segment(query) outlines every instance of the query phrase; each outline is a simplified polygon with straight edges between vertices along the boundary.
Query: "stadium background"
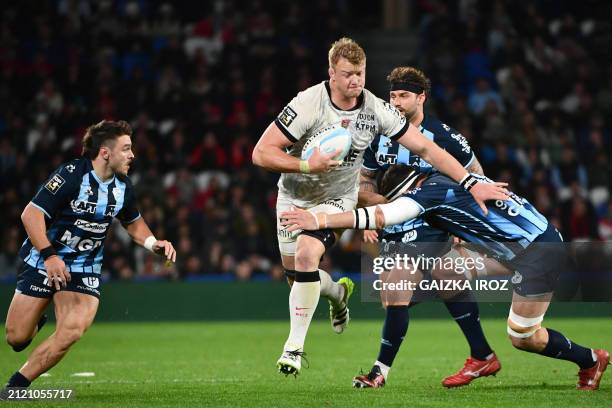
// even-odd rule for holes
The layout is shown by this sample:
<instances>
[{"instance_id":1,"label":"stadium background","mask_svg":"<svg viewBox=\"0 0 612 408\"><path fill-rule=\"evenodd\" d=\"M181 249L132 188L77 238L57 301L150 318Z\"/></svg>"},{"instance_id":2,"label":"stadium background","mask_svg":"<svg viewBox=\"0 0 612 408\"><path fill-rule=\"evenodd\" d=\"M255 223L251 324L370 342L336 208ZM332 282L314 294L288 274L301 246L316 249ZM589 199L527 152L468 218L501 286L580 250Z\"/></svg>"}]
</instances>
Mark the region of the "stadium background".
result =
<instances>
[{"instance_id":1,"label":"stadium background","mask_svg":"<svg viewBox=\"0 0 612 408\"><path fill-rule=\"evenodd\" d=\"M434 83L426 108L468 138L489 177L510 183L512 189L527 198L558 226L568 241L610 241L612 234L611 114L612 110L612 4L606 1L447 1L425 0L348 1L154 1L24 0L1 8L0 17L0 320L5 318L19 264L17 252L26 235L19 217L32 194L56 166L80 153L80 139L87 126L102 119L126 119L133 125L136 161L130 173L138 192L141 212L157 236L173 241L178 251L177 265L169 268L131 243L121 228L113 227L105 248L103 299L97 321L285 319L287 291L277 253L274 210L277 175L251 166L251 150L264 129L295 93L327 78L327 49L334 40L348 34L363 46L368 57L366 88L387 99L386 75L393 66L411 64L423 69ZM345 234L341 243L324 260L324 268L338 275L358 272L361 247L358 234ZM558 315L580 317L569 322L597 334L599 327L585 316L610 317L609 303L553 306ZM109 324L93 328L80 347L105 347L124 331ZM379 306L355 302L353 317L381 317ZM0 353L4 375L21 359L4 346ZM483 317L507 314L507 304L481 305ZM416 316L432 317L446 314L434 305L416 310ZM286 330L284 320L273 340L272 364ZM377 339L380 323L353 329ZM458 351L465 348L451 321L445 323L453 333ZM341 382L346 385L358 366L350 365ZM325 336L318 321L310 338ZM231 383L225 404L241 386ZM213 325L220 335L242 335ZM244 325L244 333L254 336L255 326ZM135 337L144 325L129 330ZM505 342L502 331L493 341ZM300 402L311 403L306 392ZM76 364L75 356L65 366ZM151 364L172 364L162 360Z\"/></svg>"}]
</instances>

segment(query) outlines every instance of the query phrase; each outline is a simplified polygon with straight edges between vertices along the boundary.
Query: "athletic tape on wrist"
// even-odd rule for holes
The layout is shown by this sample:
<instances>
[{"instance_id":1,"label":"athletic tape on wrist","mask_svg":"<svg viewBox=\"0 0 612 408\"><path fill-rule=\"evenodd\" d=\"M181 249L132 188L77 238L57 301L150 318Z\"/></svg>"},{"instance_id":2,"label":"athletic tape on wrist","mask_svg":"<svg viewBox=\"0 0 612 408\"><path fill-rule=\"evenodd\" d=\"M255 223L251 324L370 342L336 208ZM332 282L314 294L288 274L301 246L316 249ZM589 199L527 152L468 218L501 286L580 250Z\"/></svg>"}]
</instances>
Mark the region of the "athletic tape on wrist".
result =
<instances>
[{"instance_id":1,"label":"athletic tape on wrist","mask_svg":"<svg viewBox=\"0 0 612 408\"><path fill-rule=\"evenodd\" d=\"M470 191L477 182L478 184L478 179L471 174L469 173L461 180L460 184L465 190Z\"/></svg>"},{"instance_id":2,"label":"athletic tape on wrist","mask_svg":"<svg viewBox=\"0 0 612 408\"><path fill-rule=\"evenodd\" d=\"M307 174L310 173L310 169L309 162L306 160L301 160L299 165L300 169L300 172L303 173Z\"/></svg>"},{"instance_id":3,"label":"athletic tape on wrist","mask_svg":"<svg viewBox=\"0 0 612 408\"><path fill-rule=\"evenodd\" d=\"M353 210L354 220L353 229L376 229L376 220L375 213L376 207L374 206L370 206L372 207L360 208Z\"/></svg>"},{"instance_id":4,"label":"athletic tape on wrist","mask_svg":"<svg viewBox=\"0 0 612 408\"><path fill-rule=\"evenodd\" d=\"M157 241L157 239L152 235L145 239L143 246L150 251L153 252L153 247Z\"/></svg>"},{"instance_id":5,"label":"athletic tape on wrist","mask_svg":"<svg viewBox=\"0 0 612 408\"><path fill-rule=\"evenodd\" d=\"M43 260L46 260L51 257L57 255L57 253L55 249L52 245L49 246L40 250L40 254L43 258Z\"/></svg>"}]
</instances>

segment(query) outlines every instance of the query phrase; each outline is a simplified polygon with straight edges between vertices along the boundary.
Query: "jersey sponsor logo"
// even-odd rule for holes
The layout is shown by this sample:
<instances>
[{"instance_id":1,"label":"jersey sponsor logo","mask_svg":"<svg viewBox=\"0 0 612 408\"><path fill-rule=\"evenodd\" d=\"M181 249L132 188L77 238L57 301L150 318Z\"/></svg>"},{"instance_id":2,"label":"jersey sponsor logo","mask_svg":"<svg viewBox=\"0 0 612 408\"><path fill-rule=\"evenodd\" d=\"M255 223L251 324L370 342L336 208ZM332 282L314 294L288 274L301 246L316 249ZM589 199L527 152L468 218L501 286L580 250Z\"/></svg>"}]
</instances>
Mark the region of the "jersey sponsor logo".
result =
<instances>
[{"instance_id":1,"label":"jersey sponsor logo","mask_svg":"<svg viewBox=\"0 0 612 408\"><path fill-rule=\"evenodd\" d=\"M329 205L337 208L343 211L345 211L345 209L343 199L331 199L323 202L322 205Z\"/></svg>"},{"instance_id":2,"label":"jersey sponsor logo","mask_svg":"<svg viewBox=\"0 0 612 408\"><path fill-rule=\"evenodd\" d=\"M104 216L108 216L113 217L117 214L115 212L116 209L116 205L107 205L106 210L105 208Z\"/></svg>"},{"instance_id":3,"label":"jersey sponsor logo","mask_svg":"<svg viewBox=\"0 0 612 408\"><path fill-rule=\"evenodd\" d=\"M66 170L70 173L73 173L76 167L74 165L70 164L66 166L65 165Z\"/></svg>"},{"instance_id":4,"label":"jersey sponsor logo","mask_svg":"<svg viewBox=\"0 0 612 408\"><path fill-rule=\"evenodd\" d=\"M371 114L363 113L359 113L355 125L355 129L361 131L367 131L371 132L375 134L377 133L376 119L375 115Z\"/></svg>"},{"instance_id":5,"label":"jersey sponsor logo","mask_svg":"<svg viewBox=\"0 0 612 408\"><path fill-rule=\"evenodd\" d=\"M381 166L384 165L388 165L386 164L392 165L396 163L397 161L397 154L385 154L379 153L377 156L377 161Z\"/></svg>"},{"instance_id":6,"label":"jersey sponsor logo","mask_svg":"<svg viewBox=\"0 0 612 408\"><path fill-rule=\"evenodd\" d=\"M66 230L63 235L58 242L76 252L88 251L93 250L101 246L103 242L104 237L95 239L93 237L92 239L88 238L84 239L78 235L74 235L68 230Z\"/></svg>"},{"instance_id":7,"label":"jersey sponsor logo","mask_svg":"<svg viewBox=\"0 0 612 408\"><path fill-rule=\"evenodd\" d=\"M351 148L345 157L340 167L348 167L353 166L355 161L359 155L364 150L359 150L352 148Z\"/></svg>"},{"instance_id":8,"label":"jersey sponsor logo","mask_svg":"<svg viewBox=\"0 0 612 408\"><path fill-rule=\"evenodd\" d=\"M99 279L96 277L83 277L82 280L83 284L90 288L95 289L99 287Z\"/></svg>"},{"instance_id":9,"label":"jersey sponsor logo","mask_svg":"<svg viewBox=\"0 0 612 408\"><path fill-rule=\"evenodd\" d=\"M451 133L450 136L454 139L460 144L462 148L461 150L464 152L469 154L471 152L471 148L467 140L462 134L458 133Z\"/></svg>"},{"instance_id":10,"label":"jersey sponsor logo","mask_svg":"<svg viewBox=\"0 0 612 408\"><path fill-rule=\"evenodd\" d=\"M86 194L89 196L95 195L94 194L94 193L90 186L88 186L86 190Z\"/></svg>"},{"instance_id":11,"label":"jersey sponsor logo","mask_svg":"<svg viewBox=\"0 0 612 408\"><path fill-rule=\"evenodd\" d=\"M77 214L87 213L91 214L95 214L96 212L97 207L96 203L92 202L85 201L79 200L71 200L70 205L73 212Z\"/></svg>"},{"instance_id":12,"label":"jersey sponsor logo","mask_svg":"<svg viewBox=\"0 0 612 408\"><path fill-rule=\"evenodd\" d=\"M396 108L389 103L385 101L384 100L383 105L385 109L392 113L401 120L400 124L404 125L406 119L402 113Z\"/></svg>"},{"instance_id":13,"label":"jersey sponsor logo","mask_svg":"<svg viewBox=\"0 0 612 408\"><path fill-rule=\"evenodd\" d=\"M55 174L45 185L44 187L51 193L55 195L58 190L65 184L65 180L58 174Z\"/></svg>"},{"instance_id":14,"label":"jersey sponsor logo","mask_svg":"<svg viewBox=\"0 0 612 408\"><path fill-rule=\"evenodd\" d=\"M87 220L77 219L74 224L77 227L85 231L97 233L105 233L110 223L100 223L85 221Z\"/></svg>"},{"instance_id":15,"label":"jersey sponsor logo","mask_svg":"<svg viewBox=\"0 0 612 408\"><path fill-rule=\"evenodd\" d=\"M294 120L297 116L297 114L290 106L286 106L280 114L279 113L278 119L285 127L289 127L290 125Z\"/></svg>"}]
</instances>

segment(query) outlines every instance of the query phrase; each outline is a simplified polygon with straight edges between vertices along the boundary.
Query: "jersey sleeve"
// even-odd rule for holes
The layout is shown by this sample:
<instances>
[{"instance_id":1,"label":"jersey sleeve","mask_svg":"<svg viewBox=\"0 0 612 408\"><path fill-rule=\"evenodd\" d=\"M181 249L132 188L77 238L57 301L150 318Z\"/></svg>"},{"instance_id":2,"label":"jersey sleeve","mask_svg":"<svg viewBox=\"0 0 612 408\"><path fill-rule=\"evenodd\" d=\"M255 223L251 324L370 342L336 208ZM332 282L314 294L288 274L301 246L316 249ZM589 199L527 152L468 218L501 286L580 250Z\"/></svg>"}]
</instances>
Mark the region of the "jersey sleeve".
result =
<instances>
[{"instance_id":1,"label":"jersey sleeve","mask_svg":"<svg viewBox=\"0 0 612 408\"><path fill-rule=\"evenodd\" d=\"M362 168L372 171L377 171L380 167L378 162L376 159L376 155L375 150L377 149L373 146L377 146L380 138L380 134L372 141L365 150L363 159Z\"/></svg>"},{"instance_id":2,"label":"jersey sleeve","mask_svg":"<svg viewBox=\"0 0 612 408\"><path fill-rule=\"evenodd\" d=\"M64 164L53 172L50 176L39 189L31 201L32 205L40 210L50 219L64 206L68 203L78 188L80 184L79 176L75 170L75 166L71 164Z\"/></svg>"},{"instance_id":3,"label":"jersey sleeve","mask_svg":"<svg viewBox=\"0 0 612 408\"><path fill-rule=\"evenodd\" d=\"M441 123L440 129L436 133L435 141L440 147L444 149L465 167L468 167L473 161L475 157L474 153L466 138L458 131L445 124Z\"/></svg>"},{"instance_id":4,"label":"jersey sleeve","mask_svg":"<svg viewBox=\"0 0 612 408\"><path fill-rule=\"evenodd\" d=\"M133 187L129 181L126 189L124 205L118 213L117 218L124 226L132 223L139 219L141 215L136 205L136 196Z\"/></svg>"},{"instance_id":5,"label":"jersey sleeve","mask_svg":"<svg viewBox=\"0 0 612 408\"><path fill-rule=\"evenodd\" d=\"M317 116L317 111L321 101L316 98L315 87L302 91L287 104L275 120L275 124L290 141L294 143L304 136L312 127Z\"/></svg>"},{"instance_id":6,"label":"jersey sleeve","mask_svg":"<svg viewBox=\"0 0 612 408\"><path fill-rule=\"evenodd\" d=\"M379 120L379 126L378 133L386 135L392 140L396 140L408 130L409 123L401 112L387 102L377 97L376 106L376 113Z\"/></svg>"}]
</instances>

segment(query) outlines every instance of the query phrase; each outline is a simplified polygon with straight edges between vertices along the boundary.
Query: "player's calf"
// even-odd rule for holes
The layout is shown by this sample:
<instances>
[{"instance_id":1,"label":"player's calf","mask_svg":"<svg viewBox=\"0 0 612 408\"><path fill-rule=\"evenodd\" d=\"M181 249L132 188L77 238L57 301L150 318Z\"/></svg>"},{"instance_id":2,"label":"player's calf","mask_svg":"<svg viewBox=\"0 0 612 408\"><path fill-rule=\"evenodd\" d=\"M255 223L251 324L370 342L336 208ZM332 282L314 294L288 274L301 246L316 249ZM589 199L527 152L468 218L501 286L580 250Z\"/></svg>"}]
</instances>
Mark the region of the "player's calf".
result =
<instances>
[{"instance_id":1,"label":"player's calf","mask_svg":"<svg viewBox=\"0 0 612 408\"><path fill-rule=\"evenodd\" d=\"M20 352L27 348L36 334L39 332L46 323L48 319L46 314L43 314L40 318L33 332L29 333L25 330L22 330L11 325L6 326L6 340L8 344L12 347L15 352Z\"/></svg>"}]
</instances>

